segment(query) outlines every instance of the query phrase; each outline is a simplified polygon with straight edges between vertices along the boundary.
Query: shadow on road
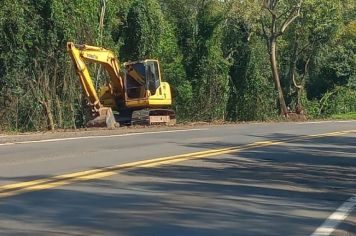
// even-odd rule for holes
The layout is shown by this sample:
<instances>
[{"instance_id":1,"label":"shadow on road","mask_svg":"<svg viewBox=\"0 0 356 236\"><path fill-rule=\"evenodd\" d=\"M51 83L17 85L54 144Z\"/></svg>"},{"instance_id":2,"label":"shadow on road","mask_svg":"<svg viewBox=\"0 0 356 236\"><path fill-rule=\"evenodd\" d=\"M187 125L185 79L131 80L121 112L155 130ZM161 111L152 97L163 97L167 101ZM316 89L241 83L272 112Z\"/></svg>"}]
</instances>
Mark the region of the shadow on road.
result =
<instances>
[{"instance_id":1,"label":"shadow on road","mask_svg":"<svg viewBox=\"0 0 356 236\"><path fill-rule=\"evenodd\" d=\"M333 137L299 141L286 145L247 150L217 157L152 168L143 168L123 172L112 178L78 183L74 185L50 190L29 193L7 199L2 199L0 203L0 235L91 235L95 234L104 235L271 235L309 235L332 212L344 201L356 192L356 137ZM342 225L343 230L356 234L356 222L349 222ZM214 143L198 144L210 148L222 148L232 144ZM293 138L289 135L277 134L262 138L270 139Z\"/></svg>"}]
</instances>

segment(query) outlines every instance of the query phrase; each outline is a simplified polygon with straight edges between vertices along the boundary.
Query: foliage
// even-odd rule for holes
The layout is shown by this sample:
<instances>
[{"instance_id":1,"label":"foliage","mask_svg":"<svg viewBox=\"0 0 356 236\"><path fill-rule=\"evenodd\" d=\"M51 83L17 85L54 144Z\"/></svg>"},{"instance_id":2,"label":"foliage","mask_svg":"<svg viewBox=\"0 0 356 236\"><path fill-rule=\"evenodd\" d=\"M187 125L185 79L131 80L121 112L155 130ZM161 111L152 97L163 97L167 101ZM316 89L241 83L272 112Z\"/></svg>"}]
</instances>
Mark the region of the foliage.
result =
<instances>
[{"instance_id":1,"label":"foliage","mask_svg":"<svg viewBox=\"0 0 356 236\"><path fill-rule=\"evenodd\" d=\"M257 34L259 31L258 17L260 9L258 5L251 7L251 0L244 2L236 2L232 5L231 10L224 27L224 36L223 40L224 48L224 53L231 63L229 71L230 79L230 89L229 98L227 106L227 119L232 121L243 120L241 121L256 120L267 120L275 116L277 107L275 101L276 94L274 93L273 83L270 78L270 66L268 60L265 44Z\"/></svg>"},{"instance_id":2,"label":"foliage","mask_svg":"<svg viewBox=\"0 0 356 236\"><path fill-rule=\"evenodd\" d=\"M330 117L331 119L344 120L356 120L356 112L350 112L352 113L340 114L335 114Z\"/></svg>"},{"instance_id":3,"label":"foliage","mask_svg":"<svg viewBox=\"0 0 356 236\"><path fill-rule=\"evenodd\" d=\"M176 41L176 36L171 25L165 18L158 3L153 0L148 1L144 0L136 0L129 6L127 17L123 29L122 37L124 42L120 52L120 54L123 60L138 60L146 58L156 58L160 60L163 70L164 78L171 84L174 96L175 94L174 105L175 109L180 111L178 113L178 118L185 119L189 116L189 109L191 108L192 96L192 90L190 82L187 79L182 62L183 58Z\"/></svg>"},{"instance_id":4,"label":"foliage","mask_svg":"<svg viewBox=\"0 0 356 236\"><path fill-rule=\"evenodd\" d=\"M124 29L124 42L123 46L121 50L121 57L126 61L131 60L133 61L144 58L149 58L157 56L159 48L160 40L163 33L163 29L161 27L163 19L159 4L153 0L143 1L145 0L135 0L131 5L128 12L126 22Z\"/></svg>"},{"instance_id":5,"label":"foliage","mask_svg":"<svg viewBox=\"0 0 356 236\"><path fill-rule=\"evenodd\" d=\"M307 86L308 94L309 98L315 98L320 99L326 93L332 90L337 86L348 86L355 89L356 73L356 47L355 40L356 36L354 28L356 24L352 22L345 26L341 32L327 45L326 45L317 52L314 60L314 71L310 72L310 77Z\"/></svg>"},{"instance_id":6,"label":"foliage","mask_svg":"<svg viewBox=\"0 0 356 236\"><path fill-rule=\"evenodd\" d=\"M224 119L226 115L226 109L228 86L228 75L229 65L228 60L224 57L222 49L222 30L223 16L226 11L225 5L212 0L206 1L196 1L180 0L178 1L168 0L166 1L161 1L162 9L164 9L165 14L175 32L176 38L182 57L182 62L190 88L188 93L192 102L189 111L184 114L185 117L195 120L205 120ZM184 80L180 82L186 84Z\"/></svg>"},{"instance_id":7,"label":"foliage","mask_svg":"<svg viewBox=\"0 0 356 236\"><path fill-rule=\"evenodd\" d=\"M1 111L1 119L5 128L13 130L41 130L47 127L51 129L58 127L63 128L81 126L83 122L82 97L81 92L77 90L79 81L75 77L66 53L66 42L70 41L92 43L96 43L98 33L97 18L98 2L93 0L84 2L78 1L58 1L42 0L40 1L5 1L4 6L1 11L0 24L2 31L0 35L1 46L0 57L0 82L1 86L0 93L0 102L5 106Z\"/></svg>"},{"instance_id":8,"label":"foliage","mask_svg":"<svg viewBox=\"0 0 356 236\"><path fill-rule=\"evenodd\" d=\"M345 87L336 87L333 91L326 93L320 101L321 105L320 109L320 113L325 116L329 116L333 114L345 114L347 113L356 111L356 91L353 89Z\"/></svg>"},{"instance_id":9,"label":"foliage","mask_svg":"<svg viewBox=\"0 0 356 236\"><path fill-rule=\"evenodd\" d=\"M152 57L160 60L164 77L171 85L174 98L174 107L180 120L267 120L278 116L277 94L273 81L266 43L261 34L261 22L272 23L261 10L261 3L272 1L236 0L223 1L207 0L144 0L106 1L106 5L103 31L98 27L102 1L92 0L61 1L45 0L34 1L22 0L3 0L0 14L0 129L20 131L80 127L85 124L85 101L72 65L66 53L66 43L70 41L98 45L114 50L121 60L134 60ZM285 92L287 106L293 109L300 98L308 118L329 117L333 114L356 112L356 66L356 40L355 5L353 0L303 0L299 16L277 40L281 89ZM280 1L276 14L288 17L285 13L298 1ZM292 79L293 75L301 89L296 89ZM100 75L98 68L94 67L91 71ZM276 27L280 28L284 21L278 21Z\"/></svg>"}]
</instances>

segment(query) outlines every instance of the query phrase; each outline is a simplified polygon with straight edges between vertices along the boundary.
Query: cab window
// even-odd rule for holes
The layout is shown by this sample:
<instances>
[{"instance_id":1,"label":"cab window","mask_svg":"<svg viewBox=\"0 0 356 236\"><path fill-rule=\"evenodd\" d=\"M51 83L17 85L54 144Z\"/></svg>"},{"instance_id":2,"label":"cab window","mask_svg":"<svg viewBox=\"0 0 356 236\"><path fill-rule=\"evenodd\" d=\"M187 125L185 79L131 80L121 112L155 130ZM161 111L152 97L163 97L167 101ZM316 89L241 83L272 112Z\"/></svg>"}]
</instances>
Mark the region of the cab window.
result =
<instances>
[{"instance_id":1,"label":"cab window","mask_svg":"<svg viewBox=\"0 0 356 236\"><path fill-rule=\"evenodd\" d=\"M146 73L147 89L150 91L151 95L155 95L157 89L160 85L159 72L158 63L154 61L148 61L146 65Z\"/></svg>"}]
</instances>

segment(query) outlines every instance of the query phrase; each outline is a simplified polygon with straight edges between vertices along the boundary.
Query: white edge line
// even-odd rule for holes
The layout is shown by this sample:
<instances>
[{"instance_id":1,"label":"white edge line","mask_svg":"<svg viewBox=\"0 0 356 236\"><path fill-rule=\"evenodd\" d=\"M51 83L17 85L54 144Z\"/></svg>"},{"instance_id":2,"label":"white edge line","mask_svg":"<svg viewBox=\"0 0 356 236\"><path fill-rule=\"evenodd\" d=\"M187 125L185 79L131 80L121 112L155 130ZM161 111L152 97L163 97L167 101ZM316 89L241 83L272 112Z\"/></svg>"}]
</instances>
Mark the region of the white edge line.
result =
<instances>
[{"instance_id":1,"label":"white edge line","mask_svg":"<svg viewBox=\"0 0 356 236\"><path fill-rule=\"evenodd\" d=\"M171 133L181 132L200 131L204 131L209 129L207 128L203 128L205 129L196 129L176 130L158 131L142 132L130 133L122 134L110 135L90 136L85 136L66 138L52 139L38 140L28 141L12 142L4 143L0 144L0 146L6 146L18 144L23 144L40 143L53 142L68 141L84 139L89 139L108 138L119 137L130 136L134 136L150 134Z\"/></svg>"},{"instance_id":2,"label":"white edge line","mask_svg":"<svg viewBox=\"0 0 356 236\"><path fill-rule=\"evenodd\" d=\"M316 124L331 123L351 123L356 121L356 120L341 120L337 121L317 121L305 122L301 122L297 123L300 125L307 124Z\"/></svg>"},{"instance_id":3,"label":"white edge line","mask_svg":"<svg viewBox=\"0 0 356 236\"><path fill-rule=\"evenodd\" d=\"M355 194L343 203L334 213L330 215L326 221L318 228L317 228L311 236L328 236L332 234L340 223L344 221L350 214L352 212L356 205L356 194Z\"/></svg>"}]
</instances>

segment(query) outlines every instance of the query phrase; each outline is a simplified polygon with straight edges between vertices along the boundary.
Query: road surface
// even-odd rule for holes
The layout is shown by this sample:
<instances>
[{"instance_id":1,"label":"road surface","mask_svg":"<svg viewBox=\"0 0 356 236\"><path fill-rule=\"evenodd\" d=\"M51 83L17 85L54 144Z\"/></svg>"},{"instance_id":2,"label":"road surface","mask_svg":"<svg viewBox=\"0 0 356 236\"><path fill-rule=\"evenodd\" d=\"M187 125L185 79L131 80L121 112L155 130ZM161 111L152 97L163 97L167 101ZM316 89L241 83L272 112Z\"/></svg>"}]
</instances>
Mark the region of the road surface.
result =
<instances>
[{"instance_id":1,"label":"road surface","mask_svg":"<svg viewBox=\"0 0 356 236\"><path fill-rule=\"evenodd\" d=\"M62 138L28 136L17 138L6 136L0 136L0 235L115 235L130 236L191 235L196 236L225 235L245 235L249 236L266 235L342 235L347 236L356 235L356 121L343 122L284 123L207 126L190 129L169 129L142 133L116 134L114 130L111 134Z\"/></svg>"}]
</instances>

